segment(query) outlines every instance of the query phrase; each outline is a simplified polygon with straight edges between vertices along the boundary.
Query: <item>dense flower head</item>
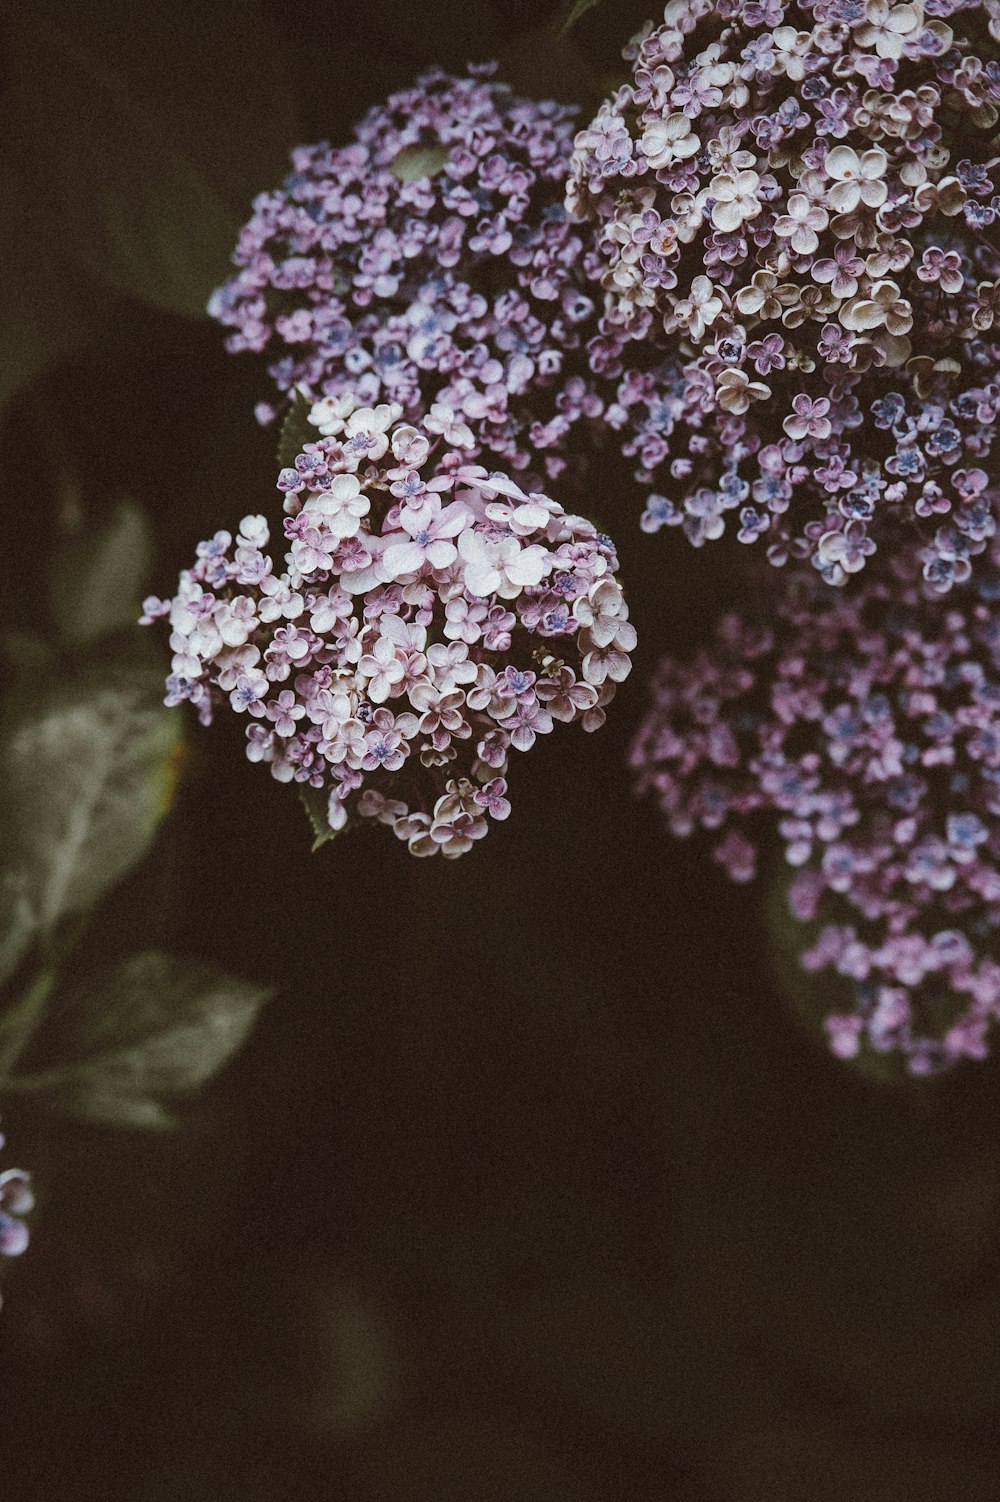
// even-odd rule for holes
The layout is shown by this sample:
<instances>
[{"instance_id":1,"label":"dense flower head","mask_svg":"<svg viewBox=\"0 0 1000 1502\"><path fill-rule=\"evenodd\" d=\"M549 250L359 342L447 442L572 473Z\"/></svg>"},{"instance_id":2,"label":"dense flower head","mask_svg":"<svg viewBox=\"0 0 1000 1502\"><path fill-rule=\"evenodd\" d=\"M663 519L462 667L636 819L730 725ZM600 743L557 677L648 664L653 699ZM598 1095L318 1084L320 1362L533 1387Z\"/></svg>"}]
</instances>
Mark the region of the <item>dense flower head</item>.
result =
<instances>
[{"instance_id":1,"label":"dense flower head","mask_svg":"<svg viewBox=\"0 0 1000 1502\"><path fill-rule=\"evenodd\" d=\"M655 703L631 754L640 790L654 793L674 834L711 831L718 858L736 881L755 876L759 842L777 834L795 874L790 889L791 912L805 924L802 962L808 970L834 972L853 981L857 1005L826 1023L835 1053L851 1057L864 1042L879 1051L901 1050L912 1072L932 1072L962 1058L985 1056L989 1024L1000 1015L1000 962L991 936L1000 920L1000 552L995 545L989 561L947 604L930 594L913 557L891 579L873 581L848 594L828 592L814 577L791 575L765 625L731 614L722 619L711 647L686 664L665 660L654 686Z\"/></svg>"},{"instance_id":2,"label":"dense flower head","mask_svg":"<svg viewBox=\"0 0 1000 1502\"><path fill-rule=\"evenodd\" d=\"M635 638L619 583L614 545L585 519L567 514L557 503L471 461L441 430L434 407L422 424L405 423L399 403L361 409L346 399L328 398L313 413L323 431L278 478L284 498L284 558L276 570L269 554L270 530L264 516L245 516L235 538L223 531L199 545L196 564L182 574L175 599L146 601L143 622L169 617L173 662L166 703L192 701L206 724L222 702L247 718L247 756L268 764L277 780L297 783L322 797L331 829L340 829L355 815L389 824L415 855L459 856L509 812L506 778L510 753L527 751L560 720L598 729L618 683L628 675Z\"/></svg>"},{"instance_id":3,"label":"dense flower head","mask_svg":"<svg viewBox=\"0 0 1000 1502\"><path fill-rule=\"evenodd\" d=\"M828 582L842 585L880 547L892 549L919 535L926 580L941 593L963 580L993 534L1000 491L989 473L1000 406L1000 159L998 151L1000 0L798 0L669 0L661 26L647 26L625 51L634 73L577 137L566 199L572 215L593 221L598 247L588 263L605 296L600 331L588 344L597 374L622 377L608 420L621 429L650 493L643 527L681 526L696 546L734 529L747 544L761 538L773 564L807 557Z\"/></svg>"},{"instance_id":4,"label":"dense flower head","mask_svg":"<svg viewBox=\"0 0 1000 1502\"><path fill-rule=\"evenodd\" d=\"M540 462L547 479L556 478L568 460L567 432L578 414L555 405L568 355L583 348L582 330L595 315L595 302L578 268L585 248L562 203L574 129L572 107L518 98L484 66L459 79L433 69L367 113L344 148L322 143L294 150L291 173L281 189L259 195L233 255L239 270L211 299L209 312L233 330L226 344L231 351L267 351L280 405L296 387L316 400L348 395L362 403L399 402L408 421L424 417L433 404L449 409L470 458L485 453L518 471ZM274 403L261 405L265 420L275 412Z\"/></svg>"},{"instance_id":5,"label":"dense flower head","mask_svg":"<svg viewBox=\"0 0 1000 1502\"><path fill-rule=\"evenodd\" d=\"M30 1176L22 1170L13 1168L0 1171L0 1256L13 1257L21 1255L27 1248L29 1241L29 1233L23 1217L31 1211L34 1205ZM5 1137L0 1132L0 1149L4 1147Z\"/></svg>"}]
</instances>

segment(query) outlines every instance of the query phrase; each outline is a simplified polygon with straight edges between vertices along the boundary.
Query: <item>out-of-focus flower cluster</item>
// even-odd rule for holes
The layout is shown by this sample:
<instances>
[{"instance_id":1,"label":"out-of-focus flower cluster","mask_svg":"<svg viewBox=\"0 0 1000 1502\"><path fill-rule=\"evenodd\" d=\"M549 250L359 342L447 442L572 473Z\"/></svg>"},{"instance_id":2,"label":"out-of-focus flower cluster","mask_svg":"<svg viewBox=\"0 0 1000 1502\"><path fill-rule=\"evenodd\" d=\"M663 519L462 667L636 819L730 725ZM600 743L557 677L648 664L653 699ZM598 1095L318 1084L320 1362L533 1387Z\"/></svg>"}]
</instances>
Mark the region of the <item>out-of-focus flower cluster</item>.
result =
<instances>
[{"instance_id":1,"label":"out-of-focus flower cluster","mask_svg":"<svg viewBox=\"0 0 1000 1502\"><path fill-rule=\"evenodd\" d=\"M815 941L803 938L806 969L835 972L853 981L857 1005L826 1023L833 1050L850 1058L864 1042L881 1052L901 1049L912 1072L925 1073L986 1052L988 1024L1000 1014L1000 965L992 956L992 934L1000 920L1000 553L996 546L971 583L945 604L929 596L914 558L894 576L841 596L806 576L784 592L764 627L731 614L720 623L713 646L686 665L665 661L655 685L655 705L632 750L640 790L654 792L675 835L706 829L717 836L716 855L736 881L754 876L758 841L777 832L795 873L789 895L795 917L819 924Z\"/></svg>"},{"instance_id":2,"label":"out-of-focus flower cluster","mask_svg":"<svg viewBox=\"0 0 1000 1502\"><path fill-rule=\"evenodd\" d=\"M559 720L598 729L617 686L628 674L635 635L615 572L618 563L612 541L541 493L525 493L510 479L469 461L451 417L433 408L421 425L404 424L398 403L360 409L348 398L331 397L312 410L321 433L278 478L285 500L283 568L272 565L268 524L262 516L245 516L234 539L227 531L202 544L173 601L147 599L143 622L169 616L173 662L166 703L194 702L204 723L221 702L248 716L247 756L269 764L273 776L322 792L330 825L336 831L354 814L387 823L416 855L459 856L509 812L505 781L510 751L526 751Z\"/></svg>"},{"instance_id":3,"label":"out-of-focus flower cluster","mask_svg":"<svg viewBox=\"0 0 1000 1502\"><path fill-rule=\"evenodd\" d=\"M433 404L446 411L471 456L488 453L509 468L557 477L567 464L569 428L601 408L583 378L565 378L566 359L576 350L582 371L584 334L594 334L595 300L580 269L585 244L561 202L573 139L573 108L518 98L490 77L492 64L457 79L434 69L369 112L346 147L306 146L292 152L293 170L281 190L260 194L233 256L241 270L212 297L209 311L232 331L226 345L232 351L269 351L271 376L285 398L298 386L315 398L348 396L359 405L398 401L408 421L424 417ZM266 421L276 408L264 403L258 412Z\"/></svg>"},{"instance_id":4,"label":"out-of-focus flower cluster","mask_svg":"<svg viewBox=\"0 0 1000 1502\"><path fill-rule=\"evenodd\" d=\"M594 372L620 381L607 413L652 490L642 522L647 530L680 525L696 546L735 526L743 543L763 538L772 564L808 557L826 581L842 585L879 546L896 547L900 531L923 538L923 575L941 593L965 578L994 531L1000 351L1000 156L998 149L1000 0L799 0L669 0L661 26L645 28L626 51L634 73L577 138L566 200L573 215L593 221L599 250L588 264L606 293L599 334L587 344Z\"/></svg>"},{"instance_id":5,"label":"out-of-focus flower cluster","mask_svg":"<svg viewBox=\"0 0 1000 1502\"><path fill-rule=\"evenodd\" d=\"M29 1241L28 1229L22 1217L29 1213L34 1205L30 1175L19 1169L7 1169L0 1172L0 1256L13 1257L21 1255L27 1248ZM5 1146L5 1138L0 1131L0 1151Z\"/></svg>"}]
</instances>

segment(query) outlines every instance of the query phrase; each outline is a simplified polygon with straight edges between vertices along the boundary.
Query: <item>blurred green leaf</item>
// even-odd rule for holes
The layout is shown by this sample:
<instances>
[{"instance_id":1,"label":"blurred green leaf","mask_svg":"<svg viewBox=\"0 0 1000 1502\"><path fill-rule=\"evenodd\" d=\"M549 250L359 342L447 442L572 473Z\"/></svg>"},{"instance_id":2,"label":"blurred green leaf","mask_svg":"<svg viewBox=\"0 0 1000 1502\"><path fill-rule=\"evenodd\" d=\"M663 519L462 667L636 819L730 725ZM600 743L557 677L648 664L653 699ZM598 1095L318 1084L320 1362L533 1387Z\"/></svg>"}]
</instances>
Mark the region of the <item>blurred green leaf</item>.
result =
<instances>
[{"instance_id":1,"label":"blurred green leaf","mask_svg":"<svg viewBox=\"0 0 1000 1502\"><path fill-rule=\"evenodd\" d=\"M313 853L345 831L346 827L340 830L334 830L330 825L327 812L329 793L307 786L300 786L299 791L300 800L308 818L314 837L312 848Z\"/></svg>"},{"instance_id":2,"label":"blurred green leaf","mask_svg":"<svg viewBox=\"0 0 1000 1502\"><path fill-rule=\"evenodd\" d=\"M286 413L282 422L277 457L279 469L294 467L294 460L303 450L306 443L315 442L320 436L317 428L309 422L308 415L311 409L312 403L296 391L291 405Z\"/></svg>"},{"instance_id":3,"label":"blurred green leaf","mask_svg":"<svg viewBox=\"0 0 1000 1502\"><path fill-rule=\"evenodd\" d=\"M130 501L122 501L111 518L95 526L86 526L79 534L66 540L54 557L50 578L52 611L62 641L68 645L85 646L126 625L135 623L141 590L152 553L152 542L146 518L140 508Z\"/></svg>"},{"instance_id":4,"label":"blurred green leaf","mask_svg":"<svg viewBox=\"0 0 1000 1502\"><path fill-rule=\"evenodd\" d=\"M90 907L146 854L172 788L171 757L177 746L182 721L162 704L162 681L156 671L110 665L73 680L51 680L15 695L0 726L0 774L5 794L0 830L4 865L23 873L25 895L40 931L49 935L61 917Z\"/></svg>"},{"instance_id":5,"label":"blurred green leaf","mask_svg":"<svg viewBox=\"0 0 1000 1502\"><path fill-rule=\"evenodd\" d=\"M38 1073L16 1077L7 1088L43 1096L50 1105L76 1117L118 1126L161 1129L174 1124L166 1103L201 1088L244 1043L270 990L233 977L202 963L151 951L126 960L99 983L61 1004L57 1026L42 1034L38 1046L45 1064Z\"/></svg>"},{"instance_id":6,"label":"blurred green leaf","mask_svg":"<svg viewBox=\"0 0 1000 1502\"><path fill-rule=\"evenodd\" d=\"M34 918L31 906L18 873L8 870L0 872L0 986L4 983L15 970L27 951L34 933Z\"/></svg>"},{"instance_id":7,"label":"blurred green leaf","mask_svg":"<svg viewBox=\"0 0 1000 1502\"><path fill-rule=\"evenodd\" d=\"M18 674L40 674L49 671L54 664L56 657L55 649L41 637L29 632L12 628L0 634L0 648L10 667Z\"/></svg>"},{"instance_id":8,"label":"blurred green leaf","mask_svg":"<svg viewBox=\"0 0 1000 1502\"><path fill-rule=\"evenodd\" d=\"M58 978L58 967L54 964L49 964L39 971L32 981L0 1015L0 1086L23 1053L42 1020ZM28 937L34 934L33 924Z\"/></svg>"},{"instance_id":9,"label":"blurred green leaf","mask_svg":"<svg viewBox=\"0 0 1000 1502\"><path fill-rule=\"evenodd\" d=\"M444 167L447 161L451 147L444 145L416 145L402 149L393 161L391 170L404 184L437 175Z\"/></svg>"},{"instance_id":10,"label":"blurred green leaf","mask_svg":"<svg viewBox=\"0 0 1000 1502\"><path fill-rule=\"evenodd\" d=\"M601 3L601 0L572 0L566 11L564 18L558 25L557 34L564 35L572 29L584 15Z\"/></svg>"},{"instance_id":11,"label":"blurred green leaf","mask_svg":"<svg viewBox=\"0 0 1000 1502\"><path fill-rule=\"evenodd\" d=\"M586 119L595 111L603 96L599 82L587 58L567 32L568 28L554 32L551 23L543 23L509 38L497 52L502 77L519 94L538 99L551 99L584 107Z\"/></svg>"},{"instance_id":12,"label":"blurred green leaf","mask_svg":"<svg viewBox=\"0 0 1000 1502\"><path fill-rule=\"evenodd\" d=\"M248 213L250 198L280 176L298 131L292 71L283 64L281 43L254 0L207 1L193 12L140 0L104 0L100 6L82 6L71 0L36 0L35 5L14 7L5 18L6 64L10 81L5 145L21 163L64 253L106 285L170 311L201 316L211 291L225 276L239 225Z\"/></svg>"},{"instance_id":13,"label":"blurred green leaf","mask_svg":"<svg viewBox=\"0 0 1000 1502\"><path fill-rule=\"evenodd\" d=\"M791 1014L825 1051L830 1052L824 1020L831 1014L852 1009L854 984L848 979L828 972L824 974L806 971L801 964L801 956L817 939L821 925L816 922L803 922L793 916L788 905L789 876L784 868L770 884L766 906L769 952L780 994ZM881 1054L863 1043L857 1057L840 1063L876 1085L914 1084L899 1052Z\"/></svg>"}]
</instances>

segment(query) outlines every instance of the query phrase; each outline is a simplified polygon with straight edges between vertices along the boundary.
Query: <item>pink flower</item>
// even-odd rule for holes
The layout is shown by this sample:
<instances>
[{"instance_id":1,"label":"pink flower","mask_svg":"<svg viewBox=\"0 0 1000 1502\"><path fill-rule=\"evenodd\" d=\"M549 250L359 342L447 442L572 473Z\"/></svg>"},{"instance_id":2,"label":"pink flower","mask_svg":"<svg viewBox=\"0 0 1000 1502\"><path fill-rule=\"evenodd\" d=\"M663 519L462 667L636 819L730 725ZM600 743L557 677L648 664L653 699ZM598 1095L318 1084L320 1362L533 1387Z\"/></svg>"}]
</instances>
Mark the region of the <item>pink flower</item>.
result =
<instances>
[{"instance_id":1,"label":"pink flower","mask_svg":"<svg viewBox=\"0 0 1000 1502\"><path fill-rule=\"evenodd\" d=\"M511 743L517 750L528 751L534 743L536 735L548 733L553 729L552 715L535 700L519 700L513 712L501 722L502 728L509 734Z\"/></svg>"},{"instance_id":2,"label":"pink flower","mask_svg":"<svg viewBox=\"0 0 1000 1502\"><path fill-rule=\"evenodd\" d=\"M507 789L507 782L500 777L492 780L475 793L475 802L488 811L493 818L499 820L505 820L511 812L511 805L505 796Z\"/></svg>"},{"instance_id":3,"label":"pink flower","mask_svg":"<svg viewBox=\"0 0 1000 1502\"><path fill-rule=\"evenodd\" d=\"M276 734L285 737L294 735L297 721L305 714L305 707L297 702L295 694L289 690L282 690L275 700L267 701L264 707L265 714L274 724Z\"/></svg>"}]
</instances>

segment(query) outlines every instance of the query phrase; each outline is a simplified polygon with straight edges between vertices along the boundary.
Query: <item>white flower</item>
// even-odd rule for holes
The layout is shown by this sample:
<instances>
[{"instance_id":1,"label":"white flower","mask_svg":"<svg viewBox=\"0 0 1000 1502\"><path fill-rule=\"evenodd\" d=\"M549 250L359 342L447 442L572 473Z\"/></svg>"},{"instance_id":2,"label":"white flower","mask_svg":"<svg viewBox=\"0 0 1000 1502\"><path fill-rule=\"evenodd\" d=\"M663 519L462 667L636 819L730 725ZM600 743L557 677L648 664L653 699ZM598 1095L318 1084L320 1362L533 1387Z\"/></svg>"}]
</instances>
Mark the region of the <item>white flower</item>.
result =
<instances>
[{"instance_id":1,"label":"white flower","mask_svg":"<svg viewBox=\"0 0 1000 1502\"><path fill-rule=\"evenodd\" d=\"M333 479L328 489L311 494L305 502L303 509L322 523L323 527L335 536L344 538L356 536L361 527L361 519L370 512L370 500L361 492L361 485L355 474L338 474Z\"/></svg>"},{"instance_id":2,"label":"white flower","mask_svg":"<svg viewBox=\"0 0 1000 1502\"><path fill-rule=\"evenodd\" d=\"M449 445L465 449L475 448L475 438L470 427L462 421L453 408L443 403L433 403L423 422L424 430L443 436Z\"/></svg>"},{"instance_id":3,"label":"white flower","mask_svg":"<svg viewBox=\"0 0 1000 1502\"><path fill-rule=\"evenodd\" d=\"M226 601L215 608L214 620L223 641L227 647L242 647L256 630L258 625L255 606L249 598L243 597L238 608L234 609L235 602Z\"/></svg>"},{"instance_id":4,"label":"white flower","mask_svg":"<svg viewBox=\"0 0 1000 1502\"><path fill-rule=\"evenodd\" d=\"M516 598L524 587L537 585L552 566L552 556L538 544L523 548L514 536L490 542L481 532L470 530L459 535L458 549L465 563L464 586L470 594L481 597L495 594L504 599Z\"/></svg>"},{"instance_id":5,"label":"white flower","mask_svg":"<svg viewBox=\"0 0 1000 1502\"><path fill-rule=\"evenodd\" d=\"M500 493L519 503L512 506L503 502L490 502L485 507L485 514L490 520L508 528L517 535L522 537L536 531L544 531L552 519L563 516L562 508L558 504L542 494L534 492L527 496L519 487L502 476L492 475L487 479L472 479L468 483L483 492Z\"/></svg>"},{"instance_id":6,"label":"white flower","mask_svg":"<svg viewBox=\"0 0 1000 1502\"><path fill-rule=\"evenodd\" d=\"M690 119L681 112L673 112L664 119L655 119L646 126L641 139L642 151L653 170L665 168L674 162L687 159L698 151L701 143L699 137L692 132Z\"/></svg>"},{"instance_id":7,"label":"white flower","mask_svg":"<svg viewBox=\"0 0 1000 1502\"><path fill-rule=\"evenodd\" d=\"M608 678L615 683L624 681L630 673L632 665L628 653L636 644L636 634L630 623L624 622L613 642L605 648L594 647L585 654L582 664L583 680L595 686L603 685Z\"/></svg>"},{"instance_id":8,"label":"white flower","mask_svg":"<svg viewBox=\"0 0 1000 1502\"><path fill-rule=\"evenodd\" d=\"M295 620L305 611L305 599L297 590L293 590L287 578L268 574L261 582L260 588L262 597L258 605L258 613L261 621L269 623L283 617L287 620Z\"/></svg>"},{"instance_id":9,"label":"white flower","mask_svg":"<svg viewBox=\"0 0 1000 1502\"><path fill-rule=\"evenodd\" d=\"M839 320L844 327L854 332L864 332L885 327L891 336L904 336L909 332L913 322L912 306L901 294L900 286L894 281L887 279L875 283L866 296L857 297L844 304L839 311Z\"/></svg>"},{"instance_id":10,"label":"white flower","mask_svg":"<svg viewBox=\"0 0 1000 1502\"><path fill-rule=\"evenodd\" d=\"M381 635L370 652L362 655L357 666L359 676L369 679L367 690L368 698L374 703L382 703L392 694L393 688L404 678L404 668L397 655L396 645L387 635Z\"/></svg>"},{"instance_id":11,"label":"white flower","mask_svg":"<svg viewBox=\"0 0 1000 1502\"><path fill-rule=\"evenodd\" d=\"M308 422L317 427L321 436L337 436L342 432L346 421L356 409L356 399L350 395L326 397L312 405L308 414Z\"/></svg>"},{"instance_id":12,"label":"white flower","mask_svg":"<svg viewBox=\"0 0 1000 1502\"><path fill-rule=\"evenodd\" d=\"M238 545L261 549L267 546L269 539L269 528L265 517L260 514L246 516L240 521L237 541Z\"/></svg>"},{"instance_id":13,"label":"white flower","mask_svg":"<svg viewBox=\"0 0 1000 1502\"><path fill-rule=\"evenodd\" d=\"M452 539L471 521L467 508L458 501L443 509L435 496L435 504L419 522L404 522L404 531L389 534L383 561L390 577L397 580L423 569L426 564L432 569L443 569L456 559L457 551Z\"/></svg>"},{"instance_id":14,"label":"white flower","mask_svg":"<svg viewBox=\"0 0 1000 1502\"><path fill-rule=\"evenodd\" d=\"M809 50L811 39L810 33L796 30L790 26L780 26L772 34L775 50L775 65L777 70L784 72L789 81L798 82L805 78L804 59Z\"/></svg>"},{"instance_id":15,"label":"white flower","mask_svg":"<svg viewBox=\"0 0 1000 1502\"><path fill-rule=\"evenodd\" d=\"M399 403L383 403L374 408L359 408L347 420L344 432L345 446L372 461L379 459L385 454L389 446L388 431L403 413Z\"/></svg>"},{"instance_id":16,"label":"white flower","mask_svg":"<svg viewBox=\"0 0 1000 1502\"><path fill-rule=\"evenodd\" d=\"M218 683L220 688L228 693L235 688L240 677L245 675L266 685L267 681L263 674L258 675L253 672L261 658L260 648L250 643L237 647L225 648L215 655L218 668Z\"/></svg>"},{"instance_id":17,"label":"white flower","mask_svg":"<svg viewBox=\"0 0 1000 1502\"><path fill-rule=\"evenodd\" d=\"M706 275L699 275L692 280L690 298L678 301L673 308L672 326L684 328L696 342L703 337L707 327L713 323L722 311L724 305L716 287Z\"/></svg>"},{"instance_id":18,"label":"white flower","mask_svg":"<svg viewBox=\"0 0 1000 1502\"><path fill-rule=\"evenodd\" d=\"M735 368L730 368L722 371L717 379L716 400L723 410L739 416L749 410L751 402L766 400L771 394L771 388L763 381L752 381L746 372Z\"/></svg>"},{"instance_id":19,"label":"white flower","mask_svg":"<svg viewBox=\"0 0 1000 1502\"><path fill-rule=\"evenodd\" d=\"M778 236L789 240L791 249L798 254L809 255L817 249L819 244L818 232L826 228L829 216L824 208L811 202L805 193L791 193L787 203L787 213L776 220L774 228Z\"/></svg>"},{"instance_id":20,"label":"white flower","mask_svg":"<svg viewBox=\"0 0 1000 1502\"><path fill-rule=\"evenodd\" d=\"M827 175L835 180L828 193L829 203L840 214L850 213L863 201L869 208L877 208L886 200L887 186L883 179L888 163L887 155L879 148L872 148L859 156L853 148L839 144L826 156L825 167Z\"/></svg>"},{"instance_id":21,"label":"white flower","mask_svg":"<svg viewBox=\"0 0 1000 1502\"><path fill-rule=\"evenodd\" d=\"M627 616L627 610L621 589L614 580L604 579L592 586L586 595L578 598L573 605L573 615L581 625L588 628L590 637L594 645L599 648L607 647L614 640Z\"/></svg>"},{"instance_id":22,"label":"white flower","mask_svg":"<svg viewBox=\"0 0 1000 1502\"><path fill-rule=\"evenodd\" d=\"M866 7L866 22L854 32L857 41L864 47L873 47L879 57L897 59L901 56L907 44L916 39L923 25L923 6L908 4L890 6L887 0L868 0Z\"/></svg>"},{"instance_id":23,"label":"white flower","mask_svg":"<svg viewBox=\"0 0 1000 1502\"><path fill-rule=\"evenodd\" d=\"M353 611L350 598L338 589L334 588L316 598L310 608L310 626L313 631L322 634L329 632L337 623L349 617Z\"/></svg>"},{"instance_id":24,"label":"white flower","mask_svg":"<svg viewBox=\"0 0 1000 1502\"><path fill-rule=\"evenodd\" d=\"M713 167L717 172L726 171L733 173L745 168L754 168L756 161L755 155L744 147L740 135L730 126L724 126L718 131L718 135L707 143L709 157Z\"/></svg>"},{"instance_id":25,"label":"white flower","mask_svg":"<svg viewBox=\"0 0 1000 1502\"><path fill-rule=\"evenodd\" d=\"M393 455L401 465L419 469L426 459L429 451L429 443L426 437L416 428L410 424L403 424L396 428L391 438L391 448Z\"/></svg>"},{"instance_id":26,"label":"white flower","mask_svg":"<svg viewBox=\"0 0 1000 1502\"><path fill-rule=\"evenodd\" d=\"M762 206L757 194L760 183L759 175L751 170L742 170L734 174L727 172L718 174L711 181L709 191L715 202L712 209L712 221L721 231L730 232L737 231L744 222L760 214Z\"/></svg>"}]
</instances>

